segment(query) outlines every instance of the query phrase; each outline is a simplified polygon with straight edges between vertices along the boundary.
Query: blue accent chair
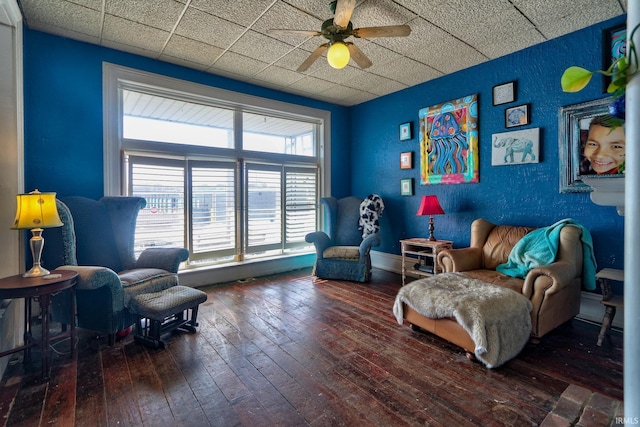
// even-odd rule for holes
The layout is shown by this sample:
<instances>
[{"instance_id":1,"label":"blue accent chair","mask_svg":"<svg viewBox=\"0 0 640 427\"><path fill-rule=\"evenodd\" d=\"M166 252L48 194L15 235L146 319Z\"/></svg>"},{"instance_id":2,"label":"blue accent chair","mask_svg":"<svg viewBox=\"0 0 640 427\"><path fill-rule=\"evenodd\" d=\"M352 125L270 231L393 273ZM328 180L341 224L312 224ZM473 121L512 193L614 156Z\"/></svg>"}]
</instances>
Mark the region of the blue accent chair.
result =
<instances>
[{"instance_id":1,"label":"blue accent chair","mask_svg":"<svg viewBox=\"0 0 640 427\"><path fill-rule=\"evenodd\" d=\"M368 282L371 277L371 263L370 254L371 248L381 245L381 239L378 233L369 234L363 241L362 230L359 225L361 199L351 196L340 199L329 197L320 199L320 203L324 206L326 231L317 231L306 235L305 240L309 243L314 243L317 257L314 269L314 275L322 279L329 279Z\"/></svg>"},{"instance_id":2,"label":"blue accent chair","mask_svg":"<svg viewBox=\"0 0 640 427\"><path fill-rule=\"evenodd\" d=\"M144 250L136 260L134 253L134 242L136 221L139 211L147 205L145 199L138 197L104 197L98 200L75 196L56 201L63 227L46 229L46 241L41 262L49 268L72 270L78 273L76 289L76 326L108 335L110 345L115 342L115 334L135 324L136 316L128 310L129 300L138 294L156 292L178 285L178 269L181 262L188 260L189 250L182 248L149 248ZM69 323L69 295L60 294L52 299L52 320Z\"/></svg>"}]
</instances>

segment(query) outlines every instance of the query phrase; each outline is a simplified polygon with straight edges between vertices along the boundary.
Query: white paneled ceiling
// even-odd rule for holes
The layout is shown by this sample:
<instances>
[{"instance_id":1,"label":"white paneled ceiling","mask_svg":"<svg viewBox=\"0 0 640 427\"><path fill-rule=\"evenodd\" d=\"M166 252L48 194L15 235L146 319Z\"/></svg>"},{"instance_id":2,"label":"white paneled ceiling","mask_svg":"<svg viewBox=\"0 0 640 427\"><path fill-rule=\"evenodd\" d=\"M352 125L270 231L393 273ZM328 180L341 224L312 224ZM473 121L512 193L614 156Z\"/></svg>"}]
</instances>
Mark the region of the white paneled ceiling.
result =
<instances>
[{"instance_id":1,"label":"white paneled ceiling","mask_svg":"<svg viewBox=\"0 0 640 427\"><path fill-rule=\"evenodd\" d=\"M413 30L408 37L366 39L350 38L374 63L363 71L352 60L344 70L334 70L328 65L324 55L303 73L295 71L315 48L327 40L318 36L266 34L271 29L319 30L323 21L332 17L328 0L18 0L27 26L33 29L161 60L255 84L346 106L358 104L525 48L626 13L626 0L359 0L351 17L354 28L407 24Z\"/></svg>"}]
</instances>

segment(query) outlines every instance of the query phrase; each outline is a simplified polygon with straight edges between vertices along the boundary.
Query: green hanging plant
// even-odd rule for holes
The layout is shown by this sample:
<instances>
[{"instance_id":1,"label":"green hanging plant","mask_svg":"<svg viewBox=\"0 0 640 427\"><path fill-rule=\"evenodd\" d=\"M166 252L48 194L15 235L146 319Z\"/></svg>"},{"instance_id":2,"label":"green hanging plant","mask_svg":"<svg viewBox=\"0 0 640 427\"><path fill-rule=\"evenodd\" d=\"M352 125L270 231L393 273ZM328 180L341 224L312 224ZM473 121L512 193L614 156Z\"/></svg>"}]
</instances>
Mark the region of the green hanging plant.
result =
<instances>
[{"instance_id":1,"label":"green hanging plant","mask_svg":"<svg viewBox=\"0 0 640 427\"><path fill-rule=\"evenodd\" d=\"M638 23L631 33L625 56L618 58L605 70L601 70L591 71L581 67L576 66L572 66L566 69L561 78L561 85L564 92L578 92L585 88L591 80L594 74L599 74L611 77L611 82L607 88L607 92L612 94L612 101L609 105L608 110L608 114L604 116L602 124L612 129L623 126L625 122L626 106L626 98L625 93L628 82L640 71L637 52L634 41L634 35L640 26ZM618 173L625 173L625 163L623 162L618 168Z\"/></svg>"},{"instance_id":2,"label":"green hanging plant","mask_svg":"<svg viewBox=\"0 0 640 427\"><path fill-rule=\"evenodd\" d=\"M611 77L611 82L606 91L613 94L614 98L622 96L630 79L639 72L639 66L637 52L633 38L634 34L640 26L640 24L633 29L630 35L629 42L626 55L617 59L609 66L607 70L601 70L591 71L581 67L576 66L572 66L566 69L561 78L561 85L564 92L578 92L585 88L591 80L592 76L596 73Z\"/></svg>"}]
</instances>

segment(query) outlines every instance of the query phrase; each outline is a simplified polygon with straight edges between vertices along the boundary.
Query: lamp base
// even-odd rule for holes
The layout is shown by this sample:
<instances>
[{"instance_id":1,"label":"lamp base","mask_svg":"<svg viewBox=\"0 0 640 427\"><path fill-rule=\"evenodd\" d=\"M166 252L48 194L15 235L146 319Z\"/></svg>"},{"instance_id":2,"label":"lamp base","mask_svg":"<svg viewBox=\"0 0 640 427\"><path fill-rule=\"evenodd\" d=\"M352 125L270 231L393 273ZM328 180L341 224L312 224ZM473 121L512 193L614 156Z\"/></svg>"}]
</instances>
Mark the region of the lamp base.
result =
<instances>
[{"instance_id":1,"label":"lamp base","mask_svg":"<svg viewBox=\"0 0 640 427\"><path fill-rule=\"evenodd\" d=\"M33 265L31 269L24 273L22 277L39 277L47 275L51 273L46 269L41 266L41 260L42 250L44 246L44 239L42 236L43 229L39 228L31 229L32 233L32 236L29 242L32 254Z\"/></svg>"},{"instance_id":2,"label":"lamp base","mask_svg":"<svg viewBox=\"0 0 640 427\"><path fill-rule=\"evenodd\" d=\"M29 277L40 277L45 276L50 274L50 271L44 268L39 265L34 265L33 267L22 275L22 277L28 278Z\"/></svg>"},{"instance_id":3,"label":"lamp base","mask_svg":"<svg viewBox=\"0 0 640 427\"><path fill-rule=\"evenodd\" d=\"M429 226L429 236L427 240L430 241L434 241L438 240L434 237L434 225L433 216L430 215Z\"/></svg>"}]
</instances>

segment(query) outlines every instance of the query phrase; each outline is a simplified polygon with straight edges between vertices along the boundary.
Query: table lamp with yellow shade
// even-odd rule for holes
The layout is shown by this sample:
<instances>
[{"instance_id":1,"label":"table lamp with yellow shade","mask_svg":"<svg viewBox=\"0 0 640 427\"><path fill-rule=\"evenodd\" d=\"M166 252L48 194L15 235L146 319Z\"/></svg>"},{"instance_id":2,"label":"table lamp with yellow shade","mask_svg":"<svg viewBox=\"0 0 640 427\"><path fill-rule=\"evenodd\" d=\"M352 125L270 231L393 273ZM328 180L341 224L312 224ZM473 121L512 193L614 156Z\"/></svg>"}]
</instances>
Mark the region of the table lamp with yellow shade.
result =
<instances>
[{"instance_id":1,"label":"table lamp with yellow shade","mask_svg":"<svg viewBox=\"0 0 640 427\"><path fill-rule=\"evenodd\" d=\"M33 260L33 267L22 275L25 277L39 277L48 275L51 272L41 266L41 257L44 244L44 239L42 233L44 228L59 227L63 225L59 216L56 205L56 193L41 193L37 189L30 193L17 195L17 204L16 215L12 229L26 229L31 230L32 236L29 242Z\"/></svg>"}]
</instances>

